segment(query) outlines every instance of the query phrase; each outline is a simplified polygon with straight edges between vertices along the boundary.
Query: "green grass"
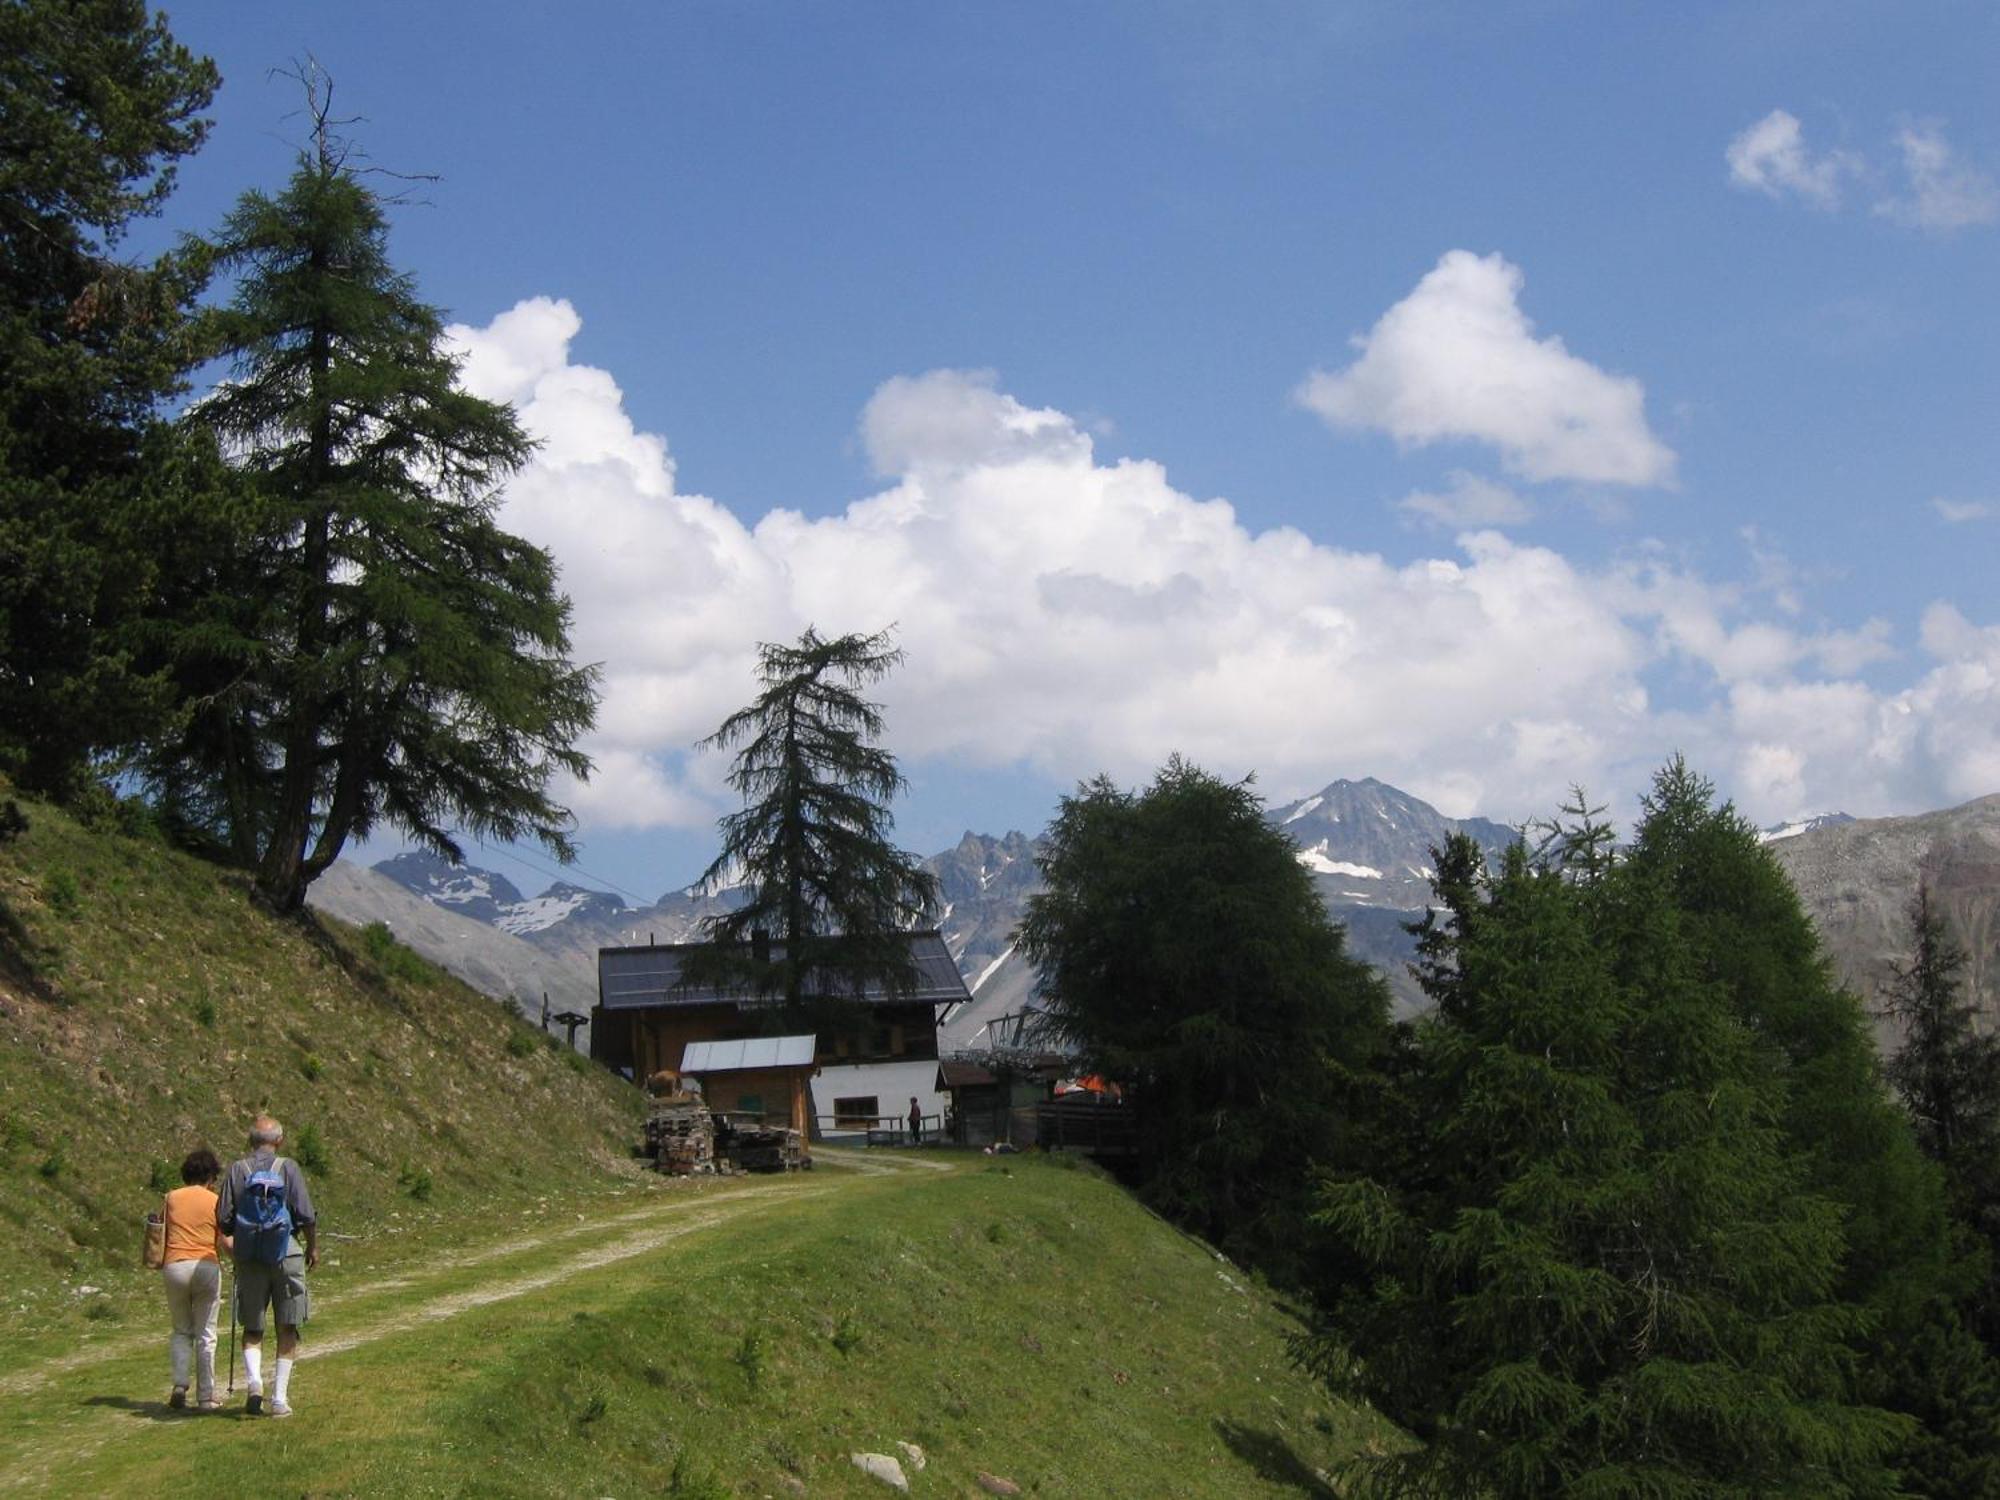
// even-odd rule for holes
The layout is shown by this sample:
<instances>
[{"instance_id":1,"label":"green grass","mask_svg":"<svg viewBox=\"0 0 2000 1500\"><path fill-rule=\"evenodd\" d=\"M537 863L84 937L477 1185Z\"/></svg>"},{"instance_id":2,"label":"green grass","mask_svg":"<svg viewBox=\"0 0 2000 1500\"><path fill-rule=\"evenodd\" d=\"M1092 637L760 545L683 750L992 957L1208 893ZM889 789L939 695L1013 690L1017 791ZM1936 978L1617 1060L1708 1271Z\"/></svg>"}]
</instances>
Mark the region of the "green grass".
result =
<instances>
[{"instance_id":1,"label":"green grass","mask_svg":"<svg viewBox=\"0 0 2000 1500\"><path fill-rule=\"evenodd\" d=\"M368 1235L413 1214L457 1212L587 1182L608 1189L638 1135L642 1101L631 1086L546 1048L509 1010L435 970L380 929L359 932L316 916L281 922L253 903L243 876L176 852L152 837L88 828L46 805L21 799L31 827L0 844L0 1263L8 1286L0 1302L0 1341L55 1336L82 1323L128 1320L157 1290L137 1269L141 1221L166 1170L177 1185L179 1161L198 1143L234 1157L253 1114L269 1109L287 1125L292 1153L310 1161L316 1204L329 1230Z\"/></svg>"},{"instance_id":2,"label":"green grass","mask_svg":"<svg viewBox=\"0 0 2000 1500\"><path fill-rule=\"evenodd\" d=\"M275 920L250 901L245 881L134 832L98 832L29 802L30 829L0 843L0 1302L1 1491L97 1495L194 1486L230 1493L499 1496L885 1494L847 1456L916 1442L932 1457L913 1494L965 1496L981 1469L1015 1479L1031 1495L1247 1497L1322 1493L1315 1472L1398 1440L1375 1416L1330 1402L1286 1361L1287 1312L1237 1272L1095 1174L1030 1159L881 1172L885 1157L776 1180L671 1182L635 1169L640 1096L402 949L387 931ZM188 1148L204 1141L229 1156L259 1109L278 1113L311 1172L327 1238L291 1422L176 1417L163 1407L166 1338L158 1277L137 1268L141 1218Z\"/></svg>"},{"instance_id":3,"label":"green grass","mask_svg":"<svg viewBox=\"0 0 2000 1500\"><path fill-rule=\"evenodd\" d=\"M967 1496L981 1470L1013 1478L1028 1495L1210 1499L1330 1493L1314 1473L1398 1440L1376 1416L1331 1402L1287 1362L1288 1314L1234 1269L1090 1172L1059 1171L1031 1158L992 1168L975 1159L953 1171L871 1176L828 1168L791 1178L701 1185L649 1183L616 1199L528 1216L537 1235L565 1229L510 1260L483 1258L426 1273L427 1261L507 1233L493 1217L413 1233L399 1258L324 1273L308 1346L407 1319L412 1326L301 1363L293 1386L298 1415L282 1425L230 1416L173 1420L160 1408L162 1348L130 1349L8 1397L13 1420L0 1433L0 1467L60 1493L116 1493L136 1487L333 1495L785 1495L788 1478L816 1497L886 1495L847 1455L921 1444L930 1462L910 1479L915 1496ZM526 1275L548 1280L523 1294L419 1322L416 1310ZM620 1250L622 1236L677 1227L681 1237L583 1269L579 1256Z\"/></svg>"}]
</instances>

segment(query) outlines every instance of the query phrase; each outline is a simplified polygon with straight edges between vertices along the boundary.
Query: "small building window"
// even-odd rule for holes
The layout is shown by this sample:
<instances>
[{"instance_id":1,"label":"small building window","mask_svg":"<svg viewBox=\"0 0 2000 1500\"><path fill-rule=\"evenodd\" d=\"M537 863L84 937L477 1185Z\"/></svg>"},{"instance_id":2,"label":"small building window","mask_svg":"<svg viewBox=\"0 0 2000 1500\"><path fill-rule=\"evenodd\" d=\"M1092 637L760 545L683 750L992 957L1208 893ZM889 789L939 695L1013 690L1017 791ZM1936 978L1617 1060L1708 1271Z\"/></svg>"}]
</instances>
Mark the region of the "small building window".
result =
<instances>
[{"instance_id":1,"label":"small building window","mask_svg":"<svg viewBox=\"0 0 2000 1500\"><path fill-rule=\"evenodd\" d=\"M861 1096L859 1097L835 1098L834 1102L835 1122L837 1128L865 1129L874 1126L880 1114L878 1096Z\"/></svg>"}]
</instances>

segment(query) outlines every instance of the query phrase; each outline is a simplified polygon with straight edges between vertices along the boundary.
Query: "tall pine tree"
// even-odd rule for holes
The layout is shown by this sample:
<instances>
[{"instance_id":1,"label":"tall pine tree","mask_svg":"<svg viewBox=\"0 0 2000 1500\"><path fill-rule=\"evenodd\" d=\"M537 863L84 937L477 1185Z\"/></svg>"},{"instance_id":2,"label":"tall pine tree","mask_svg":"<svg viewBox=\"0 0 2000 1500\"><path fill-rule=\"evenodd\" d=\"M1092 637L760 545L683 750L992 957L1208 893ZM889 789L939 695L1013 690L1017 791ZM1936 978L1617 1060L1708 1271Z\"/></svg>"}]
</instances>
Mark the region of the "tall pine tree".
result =
<instances>
[{"instance_id":1,"label":"tall pine tree","mask_svg":"<svg viewBox=\"0 0 2000 1500\"><path fill-rule=\"evenodd\" d=\"M162 617L158 595L191 531L207 526L173 434L157 413L197 356L187 314L202 281L200 257L171 254L144 265L121 259L122 242L135 223L157 212L173 187L175 162L200 147L217 78L213 64L186 51L140 0L0 0L0 768L45 791L76 790L97 753L126 746L157 728L173 699L164 679L141 664L138 631Z\"/></svg>"},{"instance_id":2,"label":"tall pine tree","mask_svg":"<svg viewBox=\"0 0 2000 1500\"><path fill-rule=\"evenodd\" d=\"M234 299L212 322L234 370L186 419L218 439L248 500L251 534L229 560L193 586L209 605L203 628L177 644L182 690L195 705L181 733L156 748L147 768L164 797L255 864L258 890L277 910L292 911L346 843L384 821L449 858L460 858L457 830L505 840L533 837L567 858L569 817L550 795L553 775L589 771L576 742L594 719L596 672L568 660L568 606L549 555L496 525L494 490L532 451L511 410L461 390L440 317L388 261L383 203L349 167L327 124L324 78L310 78L316 137L282 194L246 193L212 248L218 264L237 278Z\"/></svg>"},{"instance_id":3,"label":"tall pine tree","mask_svg":"<svg viewBox=\"0 0 2000 1500\"><path fill-rule=\"evenodd\" d=\"M736 750L729 780L746 804L721 822L722 848L703 878L709 885L742 884L745 902L708 924L713 967L782 997L792 1018L857 999L874 983L902 992L916 981L906 934L935 913L936 879L891 841L889 803L905 784L894 759L878 742L885 726L879 705L863 697L858 688L888 675L904 658L887 631L825 638L809 626L795 644L763 643L759 648L760 695L703 741L705 747ZM761 960L745 940L758 933L779 943L770 960Z\"/></svg>"}]
</instances>

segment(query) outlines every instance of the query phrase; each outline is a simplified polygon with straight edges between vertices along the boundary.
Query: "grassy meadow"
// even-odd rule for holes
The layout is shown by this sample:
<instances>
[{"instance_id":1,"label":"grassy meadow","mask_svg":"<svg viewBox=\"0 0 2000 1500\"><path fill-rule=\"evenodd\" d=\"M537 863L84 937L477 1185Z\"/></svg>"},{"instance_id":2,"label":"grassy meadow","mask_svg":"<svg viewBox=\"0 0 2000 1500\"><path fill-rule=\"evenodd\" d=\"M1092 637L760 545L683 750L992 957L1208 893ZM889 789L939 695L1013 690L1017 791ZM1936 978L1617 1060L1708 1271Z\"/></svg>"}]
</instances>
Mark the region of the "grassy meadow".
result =
<instances>
[{"instance_id":1,"label":"grassy meadow","mask_svg":"<svg viewBox=\"0 0 2000 1500\"><path fill-rule=\"evenodd\" d=\"M920 1445L928 1464L909 1475L913 1495L967 1496L985 1471L1036 1495L1244 1497L1335 1493L1316 1473L1396 1439L1377 1417L1330 1401L1289 1364L1287 1311L1205 1247L1169 1228L1095 1173L1039 1159L932 1158L917 1166L829 1153L815 1172L789 1177L644 1184L585 1208L421 1227L389 1254L379 1245L320 1281L321 1300L292 1389L297 1415L287 1421L169 1414L162 1405L163 1339L127 1339L40 1381L0 1380L18 1417L0 1440L0 1469L19 1490L75 1494L192 1485L320 1496L861 1496L890 1493L851 1465L850 1453Z\"/></svg>"},{"instance_id":2,"label":"grassy meadow","mask_svg":"<svg viewBox=\"0 0 2000 1500\"><path fill-rule=\"evenodd\" d=\"M144 835L92 828L36 803L26 832L0 844L0 1334L11 1355L0 1375L0 1492L87 1495L188 1486L320 1496L886 1495L848 1456L918 1444L929 1463L908 1475L914 1495L968 1495L984 1471L1037 1495L1233 1497L1322 1493L1344 1459L1397 1440L1374 1415L1331 1402L1289 1363L1290 1313L1263 1289L1092 1171L1042 1159L823 1152L818 1170L793 1177L674 1181L639 1170L640 1096L387 939L316 918L280 923L250 901L246 881ZM311 1172L327 1238L290 1421L221 1415L180 1415L166 1409L166 1320L157 1277L138 1268L139 1221L184 1151L202 1141L229 1155L257 1110L276 1112Z\"/></svg>"}]
</instances>

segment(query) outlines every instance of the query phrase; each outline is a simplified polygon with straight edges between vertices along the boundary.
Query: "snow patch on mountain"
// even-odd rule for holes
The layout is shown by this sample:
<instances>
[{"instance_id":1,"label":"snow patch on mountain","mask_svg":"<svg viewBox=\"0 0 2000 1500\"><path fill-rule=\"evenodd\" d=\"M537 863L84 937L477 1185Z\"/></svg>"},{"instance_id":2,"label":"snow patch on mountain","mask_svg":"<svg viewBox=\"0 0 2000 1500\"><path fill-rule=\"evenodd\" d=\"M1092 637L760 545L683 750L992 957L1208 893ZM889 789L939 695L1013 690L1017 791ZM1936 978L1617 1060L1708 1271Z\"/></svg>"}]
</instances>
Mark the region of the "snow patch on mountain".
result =
<instances>
[{"instance_id":1,"label":"snow patch on mountain","mask_svg":"<svg viewBox=\"0 0 2000 1500\"><path fill-rule=\"evenodd\" d=\"M1308 815L1321 805L1324 799L1320 795L1315 795L1304 800L1282 820L1285 825Z\"/></svg>"},{"instance_id":2,"label":"snow patch on mountain","mask_svg":"<svg viewBox=\"0 0 2000 1500\"><path fill-rule=\"evenodd\" d=\"M496 900L491 881L482 873L469 873L456 879L440 882L431 888L428 899L443 905L463 905L481 900Z\"/></svg>"},{"instance_id":3,"label":"snow patch on mountain","mask_svg":"<svg viewBox=\"0 0 2000 1500\"><path fill-rule=\"evenodd\" d=\"M1001 967L1015 951L1015 944L1010 943L998 956L985 966L969 986L969 991L976 996L980 989Z\"/></svg>"},{"instance_id":4,"label":"snow patch on mountain","mask_svg":"<svg viewBox=\"0 0 2000 1500\"><path fill-rule=\"evenodd\" d=\"M1298 850L1296 856L1299 862L1317 873L1374 879L1382 879L1382 871L1373 867L1329 858L1324 852L1324 842L1309 849Z\"/></svg>"},{"instance_id":5,"label":"snow patch on mountain","mask_svg":"<svg viewBox=\"0 0 2000 1500\"><path fill-rule=\"evenodd\" d=\"M617 903L603 893L560 884L550 888L539 897L514 903L504 908L494 924L503 931L519 936L552 927L588 904L610 904L616 909L623 909L623 903Z\"/></svg>"}]
</instances>

